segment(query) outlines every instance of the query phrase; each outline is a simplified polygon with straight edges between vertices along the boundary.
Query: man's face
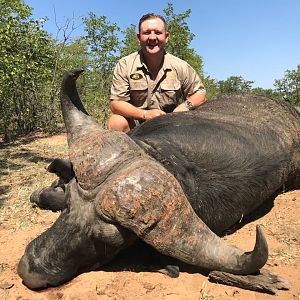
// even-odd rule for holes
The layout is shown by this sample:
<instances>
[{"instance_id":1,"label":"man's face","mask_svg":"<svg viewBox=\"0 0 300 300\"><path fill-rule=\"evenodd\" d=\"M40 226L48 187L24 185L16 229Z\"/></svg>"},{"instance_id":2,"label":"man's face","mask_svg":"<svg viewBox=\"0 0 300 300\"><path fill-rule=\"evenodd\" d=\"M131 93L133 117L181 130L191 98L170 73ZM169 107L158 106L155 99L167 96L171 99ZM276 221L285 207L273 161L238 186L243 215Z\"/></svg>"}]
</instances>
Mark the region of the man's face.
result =
<instances>
[{"instance_id":1,"label":"man's face","mask_svg":"<svg viewBox=\"0 0 300 300\"><path fill-rule=\"evenodd\" d=\"M168 41L169 35L165 28L164 22L160 19L158 18L154 18L156 19L150 19L146 20L143 22L141 24L140 32L137 34L143 53L147 55L148 54L156 54L164 51L164 49Z\"/></svg>"}]
</instances>

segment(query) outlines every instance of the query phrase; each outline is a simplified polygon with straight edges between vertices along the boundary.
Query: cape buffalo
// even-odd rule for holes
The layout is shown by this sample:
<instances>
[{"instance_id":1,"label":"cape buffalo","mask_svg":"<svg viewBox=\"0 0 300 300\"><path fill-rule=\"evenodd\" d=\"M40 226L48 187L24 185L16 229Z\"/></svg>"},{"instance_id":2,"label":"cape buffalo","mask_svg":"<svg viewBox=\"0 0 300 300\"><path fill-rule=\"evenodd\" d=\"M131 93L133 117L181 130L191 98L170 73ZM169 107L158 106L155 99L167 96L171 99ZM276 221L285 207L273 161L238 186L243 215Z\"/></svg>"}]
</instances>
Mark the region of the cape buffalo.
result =
<instances>
[{"instance_id":1,"label":"cape buffalo","mask_svg":"<svg viewBox=\"0 0 300 300\"><path fill-rule=\"evenodd\" d=\"M161 253L189 264L213 270L219 270L237 274L250 274L260 269L266 263L268 256L268 247L261 230L257 227L256 243L253 252L243 252L217 236L254 210L265 201L279 192L283 185L294 184L299 180L300 158L300 116L294 109L284 103L265 97L251 94L229 95L208 102L197 110L184 113L172 113L146 122L128 134L102 128L87 114L77 92L76 81L82 70L76 69L66 73L62 82L61 97L61 106L67 133L70 160L75 175L68 184L65 195L66 206L52 227L29 243L18 265L18 272L26 286L33 289L55 286L67 281L81 272L101 266L115 257L119 252L141 239Z\"/></svg>"}]
</instances>

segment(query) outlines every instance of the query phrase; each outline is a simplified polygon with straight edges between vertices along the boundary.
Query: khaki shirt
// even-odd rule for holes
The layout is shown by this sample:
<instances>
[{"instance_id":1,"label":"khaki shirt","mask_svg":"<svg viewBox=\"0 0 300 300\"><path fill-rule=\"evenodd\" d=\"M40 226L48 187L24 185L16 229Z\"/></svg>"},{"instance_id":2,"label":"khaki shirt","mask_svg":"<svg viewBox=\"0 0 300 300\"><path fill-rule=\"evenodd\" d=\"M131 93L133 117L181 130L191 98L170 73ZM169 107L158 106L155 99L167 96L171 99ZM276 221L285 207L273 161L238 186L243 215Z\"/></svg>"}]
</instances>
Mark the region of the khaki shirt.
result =
<instances>
[{"instance_id":1,"label":"khaki shirt","mask_svg":"<svg viewBox=\"0 0 300 300\"><path fill-rule=\"evenodd\" d=\"M187 97L197 92L205 94L205 89L198 75L192 67L186 62L168 53L165 53L163 65L158 74L155 80L151 79L150 73L147 68L142 59L141 52L136 52L120 59L115 68L112 82L110 100L115 100L126 101L137 107L144 109L160 108L166 112L172 112L179 104L179 100Z\"/></svg>"}]
</instances>

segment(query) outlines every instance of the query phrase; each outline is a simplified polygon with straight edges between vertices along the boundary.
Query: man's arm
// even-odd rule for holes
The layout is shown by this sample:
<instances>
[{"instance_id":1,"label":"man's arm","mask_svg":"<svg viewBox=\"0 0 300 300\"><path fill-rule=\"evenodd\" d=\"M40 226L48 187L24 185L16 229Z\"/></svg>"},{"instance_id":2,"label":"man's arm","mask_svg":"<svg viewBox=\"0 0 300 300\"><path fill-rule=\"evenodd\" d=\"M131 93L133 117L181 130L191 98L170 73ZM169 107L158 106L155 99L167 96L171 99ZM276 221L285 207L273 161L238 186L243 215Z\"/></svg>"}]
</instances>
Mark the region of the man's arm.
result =
<instances>
[{"instance_id":1,"label":"man's arm","mask_svg":"<svg viewBox=\"0 0 300 300\"><path fill-rule=\"evenodd\" d=\"M116 100L112 100L110 106L111 104L111 109L114 114L117 114L122 116L126 118L130 118L140 120L148 120L158 116L166 114L164 111L157 109L146 110L144 109L138 108L129 103L130 102Z\"/></svg>"},{"instance_id":2,"label":"man's arm","mask_svg":"<svg viewBox=\"0 0 300 300\"><path fill-rule=\"evenodd\" d=\"M206 94L204 93L200 93L196 92L188 97L188 99L192 104L194 108L196 108L203 104L205 101L206 103ZM173 112L178 112L187 111L189 110L184 102L183 102L175 108Z\"/></svg>"},{"instance_id":3,"label":"man's arm","mask_svg":"<svg viewBox=\"0 0 300 300\"><path fill-rule=\"evenodd\" d=\"M138 108L127 102L126 101L112 100L110 104L111 107L111 111L115 114L117 114L125 117L126 118L131 118L139 120L144 120L144 115L145 111L142 109Z\"/></svg>"},{"instance_id":4,"label":"man's arm","mask_svg":"<svg viewBox=\"0 0 300 300\"><path fill-rule=\"evenodd\" d=\"M206 100L206 91L204 86L199 76L195 70L187 63L185 61L185 64L181 65L180 79L181 83L181 87L183 94L184 100L189 100L192 104L192 108L196 108L203 104ZM174 112L188 111L189 110L185 103L180 103L174 110Z\"/></svg>"}]
</instances>

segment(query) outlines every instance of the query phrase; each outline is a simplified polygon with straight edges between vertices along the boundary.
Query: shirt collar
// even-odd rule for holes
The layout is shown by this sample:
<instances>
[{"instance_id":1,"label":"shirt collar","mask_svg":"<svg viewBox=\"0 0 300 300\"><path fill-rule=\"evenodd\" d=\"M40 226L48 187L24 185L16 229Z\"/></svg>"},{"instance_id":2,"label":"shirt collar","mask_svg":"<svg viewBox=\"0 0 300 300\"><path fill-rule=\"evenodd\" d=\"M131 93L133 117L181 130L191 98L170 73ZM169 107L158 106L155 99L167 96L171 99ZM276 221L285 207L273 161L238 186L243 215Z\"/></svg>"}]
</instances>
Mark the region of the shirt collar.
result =
<instances>
[{"instance_id":1,"label":"shirt collar","mask_svg":"<svg viewBox=\"0 0 300 300\"><path fill-rule=\"evenodd\" d=\"M139 59L137 66L137 70L144 68L148 71L148 69L144 61L143 56L142 50L140 50L138 51ZM166 73L166 71L170 71L172 70L168 57L168 53L165 51L164 55L164 59L162 68Z\"/></svg>"}]
</instances>

